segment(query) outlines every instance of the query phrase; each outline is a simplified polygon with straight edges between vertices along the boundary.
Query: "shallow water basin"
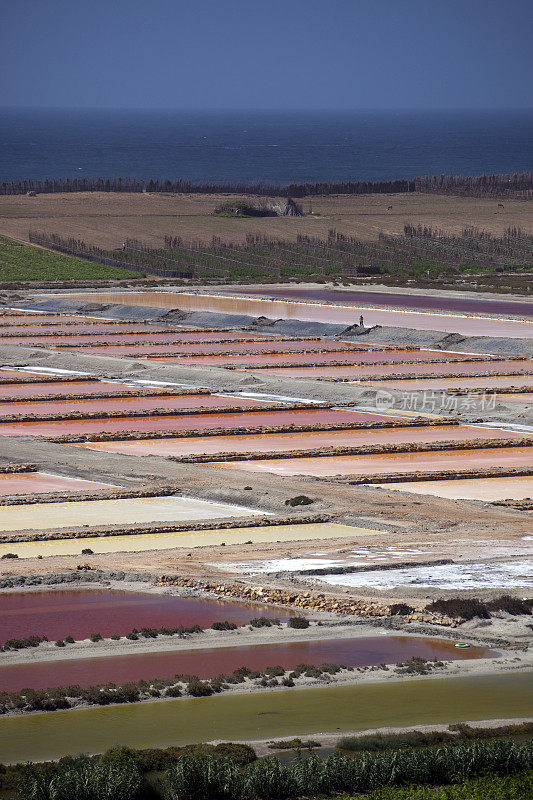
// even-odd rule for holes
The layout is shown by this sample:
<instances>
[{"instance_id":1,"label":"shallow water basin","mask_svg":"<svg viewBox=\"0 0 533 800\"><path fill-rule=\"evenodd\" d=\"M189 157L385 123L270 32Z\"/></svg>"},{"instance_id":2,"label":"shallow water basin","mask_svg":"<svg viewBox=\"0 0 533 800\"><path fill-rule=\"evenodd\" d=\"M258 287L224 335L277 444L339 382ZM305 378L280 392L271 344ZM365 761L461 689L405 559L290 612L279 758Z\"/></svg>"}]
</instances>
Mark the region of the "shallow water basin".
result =
<instances>
[{"instance_id":1,"label":"shallow water basin","mask_svg":"<svg viewBox=\"0 0 533 800\"><path fill-rule=\"evenodd\" d=\"M408 379L402 380L370 381L365 382L365 387L378 389L395 389L406 392L427 390L432 391L444 391L448 389L470 389L483 392L492 400L492 389L504 387L533 386L533 375L523 375L521 376L504 376L457 378L452 376L448 378L426 378L422 376L413 380Z\"/></svg>"},{"instance_id":2,"label":"shallow water basin","mask_svg":"<svg viewBox=\"0 0 533 800\"><path fill-rule=\"evenodd\" d=\"M302 352L277 353L267 354L234 355L230 352L223 352L219 355L200 355L186 359L191 363L202 364L220 364L224 358L228 364L241 365L255 365L270 364L283 366L293 364L328 365L340 362L349 365L368 364L403 364L410 361L424 361L432 362L438 359L437 365L447 361L451 357L439 352L421 351L388 351L382 352L339 349L326 352L305 352L307 348L302 347ZM164 357L160 360L170 361L175 358L181 360L179 356L170 357ZM255 345L248 347L249 352L256 350ZM283 352L283 348L279 346L278 350ZM208 352L206 347L203 352Z\"/></svg>"},{"instance_id":3,"label":"shallow water basin","mask_svg":"<svg viewBox=\"0 0 533 800\"><path fill-rule=\"evenodd\" d=\"M85 381L54 381L52 376L49 381L40 382L20 383L16 381L8 384L0 384L0 397L35 397L53 395L76 395L81 396L99 394L109 392L120 392L124 394L139 392L139 386L129 386L125 384L108 381L91 380ZM25 377L38 376L28 373L24 373ZM20 374L19 379L24 376Z\"/></svg>"},{"instance_id":4,"label":"shallow water basin","mask_svg":"<svg viewBox=\"0 0 533 800\"><path fill-rule=\"evenodd\" d=\"M286 525L225 528L215 528L198 531L188 531L151 534L130 534L118 536L49 540L42 542L0 543L0 555L10 552L15 553L21 558L27 558L40 556L44 558L65 555L81 555L83 549L90 548L94 553L137 552L178 548L188 548L238 544L317 540L325 541L331 539L353 537L364 540L383 532L333 523L317 523L315 524L290 524Z\"/></svg>"},{"instance_id":5,"label":"shallow water basin","mask_svg":"<svg viewBox=\"0 0 533 800\"><path fill-rule=\"evenodd\" d=\"M164 497L84 501L77 501L0 507L0 530L5 531L49 529L73 526L127 524L144 523L160 521L179 521L263 515L264 512L241 507L178 496L162 496Z\"/></svg>"},{"instance_id":6,"label":"shallow water basin","mask_svg":"<svg viewBox=\"0 0 533 800\"><path fill-rule=\"evenodd\" d=\"M384 727L409 727L422 724L449 724L463 721L503 718L522 718L533 713L533 684L530 671L521 673L444 678L426 678L406 681L288 690L238 695L221 695L205 698L178 699L160 702L102 707L0 718L0 749L4 763L53 759L68 754L102 752L119 744L139 748L176 746L209 741L244 741L299 736L322 732L338 733Z\"/></svg>"},{"instance_id":7,"label":"shallow water basin","mask_svg":"<svg viewBox=\"0 0 533 800\"><path fill-rule=\"evenodd\" d=\"M455 480L418 481L399 483L373 484L389 491L394 490L418 494L435 496L453 499L465 499L491 502L509 499L518 499L533 498L533 476L520 477L519 475L512 477L482 478Z\"/></svg>"},{"instance_id":8,"label":"shallow water basin","mask_svg":"<svg viewBox=\"0 0 533 800\"><path fill-rule=\"evenodd\" d=\"M522 438L523 435L514 432L463 425L457 426L438 426L374 429L363 429L328 431L313 431L301 433L240 434L232 436L177 438L107 442L82 443L76 446L107 452L141 455L177 456L188 455L212 455L220 453L242 453L281 452L295 450L309 450L327 447L350 447L413 442L458 441L480 438ZM361 412L356 421L372 421L372 415Z\"/></svg>"},{"instance_id":9,"label":"shallow water basin","mask_svg":"<svg viewBox=\"0 0 533 800\"><path fill-rule=\"evenodd\" d=\"M265 606L261 604L190 597L180 597L176 595L103 589L67 590L54 588L46 591L11 591L2 594L0 612L0 643L9 638L21 638L36 634L45 635L53 641L71 634L76 640L87 639L92 632L99 631L105 638L117 632L123 636L134 628L151 627L171 627L200 625L209 628L213 622L226 620L239 624L246 624L251 618L265 614ZM290 614L279 608L268 615L286 619Z\"/></svg>"},{"instance_id":10,"label":"shallow water basin","mask_svg":"<svg viewBox=\"0 0 533 800\"><path fill-rule=\"evenodd\" d=\"M86 398L51 401L32 401L9 403L0 403L0 415L15 414L57 414L73 412L91 413L124 412L157 409L164 409L240 407L253 407L258 405L258 400L207 394L181 395L177 393L166 393L162 391L156 392L151 396L139 397L129 396L114 398Z\"/></svg>"},{"instance_id":11,"label":"shallow water basin","mask_svg":"<svg viewBox=\"0 0 533 800\"><path fill-rule=\"evenodd\" d=\"M252 472L269 472L281 475L310 475L320 477L343 475L370 475L378 473L415 472L491 468L495 466L512 468L533 466L533 447L510 447L464 450L445 450L425 452L395 453L360 456L349 456L313 457L244 461L213 462L214 466L236 469Z\"/></svg>"},{"instance_id":12,"label":"shallow water basin","mask_svg":"<svg viewBox=\"0 0 533 800\"><path fill-rule=\"evenodd\" d=\"M531 373L533 369L533 361L529 360L513 361L498 361L488 360L476 362L446 362L414 364L400 363L396 364L340 366L282 368L281 364L272 369L267 369L262 373L285 377L334 378L351 378L356 381L358 377L388 375L420 375L421 377L430 375L444 376L461 374L474 375L515 373L522 371ZM513 376L514 385L522 385L523 376Z\"/></svg>"},{"instance_id":13,"label":"shallow water basin","mask_svg":"<svg viewBox=\"0 0 533 800\"><path fill-rule=\"evenodd\" d=\"M0 684L6 691L17 691L29 687L36 689L58 686L79 685L83 687L111 682L118 684L144 679L171 678L177 674L195 675L201 678L213 678L222 673L228 673L242 666L257 670L279 665L289 670L303 663L317 666L324 663L363 666L398 663L413 657L451 661L492 657L496 655L486 648L472 647L465 650L455 648L453 643L444 640L402 636L376 636L248 646L238 646L238 640L233 647L197 649L184 651L122 655L110 655L103 657L7 666L0 666ZM250 610L248 620L256 614ZM275 611L266 615L274 616Z\"/></svg>"},{"instance_id":14,"label":"shallow water basin","mask_svg":"<svg viewBox=\"0 0 533 800\"><path fill-rule=\"evenodd\" d=\"M187 311L205 311L263 316L273 319L297 319L307 321L353 324L358 320L360 310L352 305L328 305L310 302L257 299L238 296L238 291L234 296L165 292L95 292L72 295L73 299L94 302L181 309ZM435 330L465 334L533 338L533 323L521 320L510 320L494 318L465 316L456 313L452 314L411 311L392 311L367 307L365 311L365 322L367 326L379 325L426 330Z\"/></svg>"},{"instance_id":15,"label":"shallow water basin","mask_svg":"<svg viewBox=\"0 0 533 800\"><path fill-rule=\"evenodd\" d=\"M0 496L19 495L27 495L35 493L64 492L72 492L81 491L86 492L104 490L110 488L110 484L40 472L28 472L24 473L0 473Z\"/></svg>"},{"instance_id":16,"label":"shallow water basin","mask_svg":"<svg viewBox=\"0 0 533 800\"><path fill-rule=\"evenodd\" d=\"M219 414L213 413L194 413L175 416L117 417L90 419L41 421L10 423L0 423L0 435L15 436L23 435L56 436L71 434L87 434L103 432L137 431L144 432L225 428L286 425L307 425L354 422L353 412L326 409L316 410L308 408L295 410L255 410Z\"/></svg>"}]
</instances>

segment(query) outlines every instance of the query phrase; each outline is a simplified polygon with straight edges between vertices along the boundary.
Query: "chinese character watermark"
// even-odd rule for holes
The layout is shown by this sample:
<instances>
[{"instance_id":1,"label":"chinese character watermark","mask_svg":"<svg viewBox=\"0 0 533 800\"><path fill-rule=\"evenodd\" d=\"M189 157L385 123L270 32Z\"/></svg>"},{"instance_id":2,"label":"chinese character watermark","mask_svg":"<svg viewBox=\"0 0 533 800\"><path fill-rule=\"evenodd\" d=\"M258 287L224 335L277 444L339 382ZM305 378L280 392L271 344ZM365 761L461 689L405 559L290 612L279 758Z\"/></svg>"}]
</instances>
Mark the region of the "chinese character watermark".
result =
<instances>
[{"instance_id":1,"label":"chinese character watermark","mask_svg":"<svg viewBox=\"0 0 533 800\"><path fill-rule=\"evenodd\" d=\"M496 406L497 394L478 391L473 391L462 394L449 394L444 391L425 390L421 391L403 391L396 395L381 389L376 392L375 405L378 411L396 410L425 413L458 413L467 412L476 413L494 410Z\"/></svg>"}]
</instances>

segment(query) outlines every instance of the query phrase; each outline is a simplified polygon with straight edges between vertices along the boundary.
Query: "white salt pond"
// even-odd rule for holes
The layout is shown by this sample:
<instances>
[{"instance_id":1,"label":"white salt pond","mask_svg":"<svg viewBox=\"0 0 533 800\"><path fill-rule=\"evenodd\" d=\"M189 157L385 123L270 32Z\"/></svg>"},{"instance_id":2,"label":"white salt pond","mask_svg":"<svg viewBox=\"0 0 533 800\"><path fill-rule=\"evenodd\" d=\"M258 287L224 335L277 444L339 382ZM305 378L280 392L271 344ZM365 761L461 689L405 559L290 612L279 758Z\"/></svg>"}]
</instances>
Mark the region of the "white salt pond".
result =
<instances>
[{"instance_id":1,"label":"white salt pond","mask_svg":"<svg viewBox=\"0 0 533 800\"><path fill-rule=\"evenodd\" d=\"M533 588L533 559L512 562L456 564L446 565L430 565L422 567L412 567L407 569L373 570L343 575L316 576L318 580L331 585L338 585L350 587L362 587L367 586L380 589L391 589L397 587L432 587L444 589L477 589L526 587Z\"/></svg>"},{"instance_id":2,"label":"white salt pond","mask_svg":"<svg viewBox=\"0 0 533 800\"><path fill-rule=\"evenodd\" d=\"M166 521L170 522L250 516L256 515L264 516L266 512L220 503L179 496L164 496L160 497L65 502L4 506L0 507L0 531L32 530L81 526L144 523Z\"/></svg>"},{"instance_id":3,"label":"white salt pond","mask_svg":"<svg viewBox=\"0 0 533 800\"><path fill-rule=\"evenodd\" d=\"M519 500L533 497L533 476L513 477L479 478L398 482L372 485L389 491L394 490L418 494L435 496L452 499L465 499L491 502L509 499Z\"/></svg>"},{"instance_id":4,"label":"white salt pond","mask_svg":"<svg viewBox=\"0 0 533 800\"><path fill-rule=\"evenodd\" d=\"M383 532L332 523L320 523L316 524L294 524L274 526L261 526L226 528L214 528L201 531L193 531L83 538L0 544L0 556L8 552L15 553L19 558L46 557L81 554L82 549L90 548L94 554L117 552L136 552L168 549L182 547L191 548L195 547L253 543L283 542L305 540L323 540L359 536L363 538L380 534ZM217 565L224 568L230 565Z\"/></svg>"}]
</instances>

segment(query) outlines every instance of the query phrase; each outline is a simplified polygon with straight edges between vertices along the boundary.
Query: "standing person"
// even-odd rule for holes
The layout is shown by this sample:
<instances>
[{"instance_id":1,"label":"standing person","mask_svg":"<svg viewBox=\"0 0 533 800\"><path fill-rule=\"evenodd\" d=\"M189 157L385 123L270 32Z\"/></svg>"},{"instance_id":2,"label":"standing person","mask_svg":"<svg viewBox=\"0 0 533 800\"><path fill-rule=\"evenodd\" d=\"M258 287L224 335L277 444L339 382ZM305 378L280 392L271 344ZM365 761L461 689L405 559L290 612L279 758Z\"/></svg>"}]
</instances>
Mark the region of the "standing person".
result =
<instances>
[{"instance_id":1,"label":"standing person","mask_svg":"<svg viewBox=\"0 0 533 800\"><path fill-rule=\"evenodd\" d=\"M360 318L359 323L360 327L364 327L364 324L363 315L360 315Z\"/></svg>"}]
</instances>

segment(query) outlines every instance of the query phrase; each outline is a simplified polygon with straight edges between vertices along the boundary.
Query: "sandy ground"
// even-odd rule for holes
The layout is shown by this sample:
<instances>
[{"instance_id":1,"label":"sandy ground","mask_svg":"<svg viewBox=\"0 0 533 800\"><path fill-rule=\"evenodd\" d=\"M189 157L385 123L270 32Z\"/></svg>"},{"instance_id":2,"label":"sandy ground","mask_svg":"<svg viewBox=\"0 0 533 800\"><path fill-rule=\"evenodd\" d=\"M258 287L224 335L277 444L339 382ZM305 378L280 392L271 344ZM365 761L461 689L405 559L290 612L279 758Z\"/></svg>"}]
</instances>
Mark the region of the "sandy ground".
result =
<instances>
[{"instance_id":1,"label":"sandy ground","mask_svg":"<svg viewBox=\"0 0 533 800\"><path fill-rule=\"evenodd\" d=\"M125 238L138 238L153 246L162 245L165 235L181 235L185 240L198 239L209 242L216 235L226 241L243 242L249 232L295 241L298 233L327 238L329 228L367 240L376 240L380 232L403 233L404 224L423 224L442 229L450 233L460 233L465 226L472 225L499 235L510 225L515 225L527 232L533 231L531 203L526 200L505 200L504 209L498 209L498 200L415 194L392 195L334 196L303 199L302 204L306 215L302 218L275 218L232 220L213 216L214 207L229 197L223 195L122 194L90 193L40 195L36 197L18 196L0 196L0 233L27 241L29 228L83 239L89 243L108 248L120 247Z\"/></svg>"}]
</instances>

